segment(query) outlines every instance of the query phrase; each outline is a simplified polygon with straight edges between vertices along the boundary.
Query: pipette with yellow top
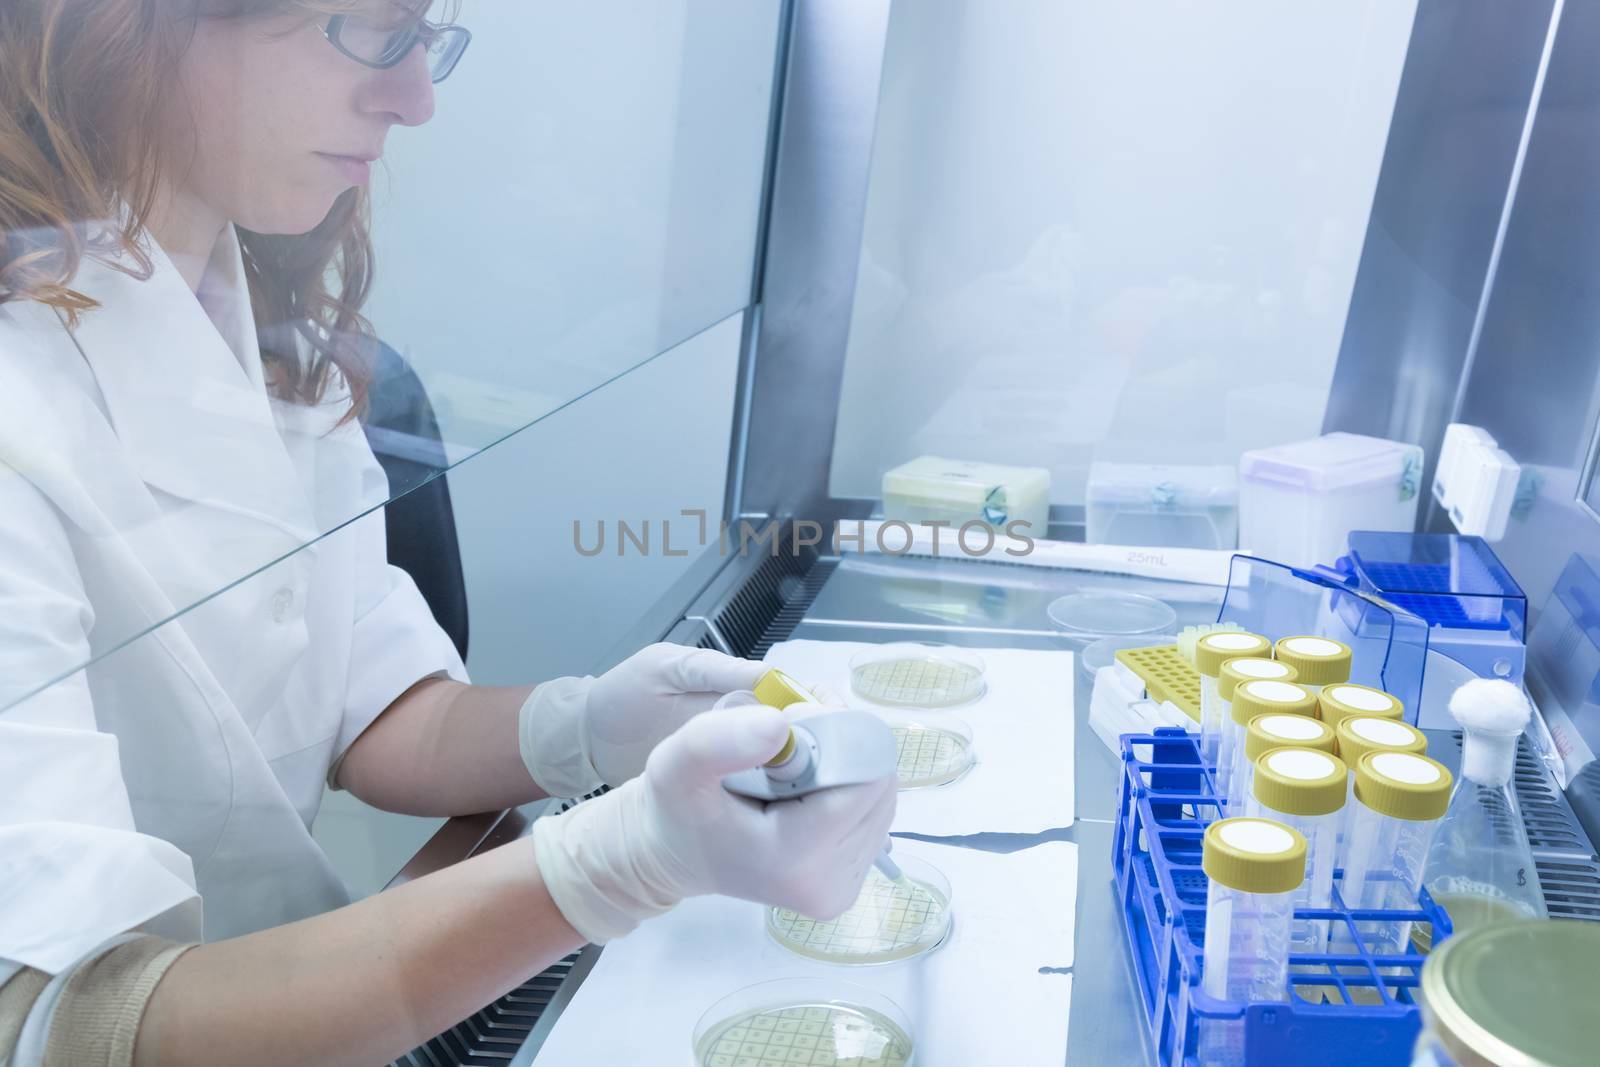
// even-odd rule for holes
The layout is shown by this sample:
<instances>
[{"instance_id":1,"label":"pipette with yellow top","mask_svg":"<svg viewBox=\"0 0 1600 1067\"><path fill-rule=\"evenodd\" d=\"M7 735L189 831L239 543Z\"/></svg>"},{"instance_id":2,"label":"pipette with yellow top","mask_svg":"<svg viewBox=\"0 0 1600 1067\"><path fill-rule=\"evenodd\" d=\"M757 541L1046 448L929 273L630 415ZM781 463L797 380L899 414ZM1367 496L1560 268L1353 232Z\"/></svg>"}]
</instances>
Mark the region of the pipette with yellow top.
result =
<instances>
[{"instance_id":1,"label":"pipette with yellow top","mask_svg":"<svg viewBox=\"0 0 1600 1067\"><path fill-rule=\"evenodd\" d=\"M870 783L894 772L897 760L896 742L888 725L872 713L817 707L817 712L793 719L784 747L761 767L726 776L724 786L734 793L755 799L770 801L796 798L822 789ZM816 704L809 690L780 670L772 669L760 678L752 692L759 703L782 710L796 704ZM900 883L904 876L885 849L874 861L874 866L893 882Z\"/></svg>"}]
</instances>

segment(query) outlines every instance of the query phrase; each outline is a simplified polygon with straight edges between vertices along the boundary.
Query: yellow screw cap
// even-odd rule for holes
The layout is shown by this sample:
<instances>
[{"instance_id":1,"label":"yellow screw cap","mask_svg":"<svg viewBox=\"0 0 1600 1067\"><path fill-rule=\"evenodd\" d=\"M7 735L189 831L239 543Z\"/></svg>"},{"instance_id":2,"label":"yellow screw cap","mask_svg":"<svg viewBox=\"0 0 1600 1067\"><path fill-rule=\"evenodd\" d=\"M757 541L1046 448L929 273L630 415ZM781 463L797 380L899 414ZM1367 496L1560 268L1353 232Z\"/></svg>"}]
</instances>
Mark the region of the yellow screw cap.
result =
<instances>
[{"instance_id":1,"label":"yellow screw cap","mask_svg":"<svg viewBox=\"0 0 1600 1067\"><path fill-rule=\"evenodd\" d=\"M811 702L815 701L808 689L780 670L773 668L761 677L752 691L760 703L782 710L794 703Z\"/></svg>"},{"instance_id":2,"label":"yellow screw cap","mask_svg":"<svg viewBox=\"0 0 1600 1067\"><path fill-rule=\"evenodd\" d=\"M1216 678L1225 662L1232 659L1246 657L1271 657L1272 644L1264 637L1250 633L1225 631L1207 634L1198 640L1195 647L1195 666L1202 675Z\"/></svg>"},{"instance_id":3,"label":"yellow screw cap","mask_svg":"<svg viewBox=\"0 0 1600 1067\"><path fill-rule=\"evenodd\" d=\"M1351 683L1328 685L1319 694L1319 716L1333 727L1344 718L1361 716L1394 719L1403 719L1404 705L1400 700L1392 695L1377 689Z\"/></svg>"},{"instance_id":4,"label":"yellow screw cap","mask_svg":"<svg viewBox=\"0 0 1600 1067\"><path fill-rule=\"evenodd\" d=\"M1230 818L1214 822L1207 827L1203 843L1202 868L1209 877L1225 886L1244 892L1261 893L1282 893L1297 889L1304 882L1307 851L1306 839L1297 831L1274 820L1254 818Z\"/></svg>"},{"instance_id":5,"label":"yellow screw cap","mask_svg":"<svg viewBox=\"0 0 1600 1067\"><path fill-rule=\"evenodd\" d=\"M1444 766L1431 758L1413 753L1387 750L1367 752L1356 764L1354 795L1362 803L1381 814L1410 821L1430 821L1441 817L1447 809L1452 785L1452 776Z\"/></svg>"},{"instance_id":6,"label":"yellow screw cap","mask_svg":"<svg viewBox=\"0 0 1600 1067\"><path fill-rule=\"evenodd\" d=\"M784 745L777 754L764 765L768 767L778 767L784 764L792 757L797 745L795 734L792 729L788 733Z\"/></svg>"},{"instance_id":7,"label":"yellow screw cap","mask_svg":"<svg viewBox=\"0 0 1600 1067\"><path fill-rule=\"evenodd\" d=\"M782 671L775 668L770 670L759 679L753 691L758 701L763 704L781 710L793 704L809 702L813 699L807 689ZM796 746L796 737L791 729L782 748L765 766L770 767L781 766L793 756Z\"/></svg>"},{"instance_id":8,"label":"yellow screw cap","mask_svg":"<svg viewBox=\"0 0 1600 1067\"><path fill-rule=\"evenodd\" d=\"M1270 713L1293 714L1314 717L1317 704L1315 696L1302 685L1291 682L1258 679L1240 683L1234 691L1231 703L1231 716L1236 725L1245 726L1257 715Z\"/></svg>"},{"instance_id":9,"label":"yellow screw cap","mask_svg":"<svg viewBox=\"0 0 1600 1067\"><path fill-rule=\"evenodd\" d=\"M1281 638L1275 646L1275 658L1293 665L1299 673L1299 682L1306 685L1328 685L1349 681L1352 656L1350 648L1343 643L1322 637L1303 635Z\"/></svg>"},{"instance_id":10,"label":"yellow screw cap","mask_svg":"<svg viewBox=\"0 0 1600 1067\"><path fill-rule=\"evenodd\" d=\"M1327 752L1311 748L1283 747L1266 752L1256 760L1252 787L1256 799L1268 810L1285 814L1310 817L1329 814L1340 810L1345 804L1348 786L1348 770L1342 761Z\"/></svg>"},{"instance_id":11,"label":"yellow screw cap","mask_svg":"<svg viewBox=\"0 0 1600 1067\"><path fill-rule=\"evenodd\" d=\"M1304 715L1279 713L1268 713L1254 717L1248 725L1245 740L1245 752L1247 759L1254 762L1267 752L1284 747L1298 747L1315 749L1332 754L1335 748L1334 731L1321 721Z\"/></svg>"},{"instance_id":12,"label":"yellow screw cap","mask_svg":"<svg viewBox=\"0 0 1600 1067\"><path fill-rule=\"evenodd\" d=\"M1244 657L1225 661L1218 674L1218 692L1222 699L1231 701L1238 684L1256 679L1295 682L1299 679L1293 666L1265 657Z\"/></svg>"},{"instance_id":13,"label":"yellow screw cap","mask_svg":"<svg viewBox=\"0 0 1600 1067\"><path fill-rule=\"evenodd\" d=\"M1335 752L1353 769L1365 754L1378 751L1397 751L1424 754L1427 749L1426 737L1417 729L1401 721L1384 718L1362 716L1343 718L1335 728L1336 744Z\"/></svg>"}]
</instances>

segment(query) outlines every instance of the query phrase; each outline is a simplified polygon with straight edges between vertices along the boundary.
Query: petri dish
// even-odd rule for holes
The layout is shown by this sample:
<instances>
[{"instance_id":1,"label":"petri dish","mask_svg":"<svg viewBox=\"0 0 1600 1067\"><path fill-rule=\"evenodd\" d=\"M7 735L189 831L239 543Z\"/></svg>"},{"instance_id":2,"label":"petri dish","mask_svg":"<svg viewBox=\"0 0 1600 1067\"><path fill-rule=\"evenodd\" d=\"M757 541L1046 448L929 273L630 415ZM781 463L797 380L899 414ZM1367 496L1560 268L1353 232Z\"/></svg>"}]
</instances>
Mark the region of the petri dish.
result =
<instances>
[{"instance_id":1,"label":"petri dish","mask_svg":"<svg viewBox=\"0 0 1600 1067\"><path fill-rule=\"evenodd\" d=\"M692 1037L695 1062L700 1067L793 1067L796 1063L815 1067L913 1067L914 1040L906 1014L889 998L854 984L823 979L781 979L751 985L718 1001L699 1019Z\"/></svg>"},{"instance_id":2,"label":"petri dish","mask_svg":"<svg viewBox=\"0 0 1600 1067\"><path fill-rule=\"evenodd\" d=\"M886 715L886 719L894 735L897 748L897 774L899 790L935 787L953 782L965 775L975 762L972 746L972 728L962 720L948 717L916 717L905 715Z\"/></svg>"},{"instance_id":3,"label":"petri dish","mask_svg":"<svg viewBox=\"0 0 1600 1067\"><path fill-rule=\"evenodd\" d=\"M880 705L929 708L946 707L973 701L985 692L984 661L974 653L951 646L913 643L896 643L869 648L855 655L850 663L852 689L857 695Z\"/></svg>"},{"instance_id":4,"label":"petri dish","mask_svg":"<svg viewBox=\"0 0 1600 1067\"><path fill-rule=\"evenodd\" d=\"M776 942L797 955L825 962L854 966L890 963L923 955L937 948L947 937L952 923L950 884L935 867L914 857L894 856L904 876L900 882L892 882L875 868L870 870L856 903L837 919L825 921L811 919L789 909L769 908L766 912L766 929Z\"/></svg>"},{"instance_id":5,"label":"petri dish","mask_svg":"<svg viewBox=\"0 0 1600 1067\"><path fill-rule=\"evenodd\" d=\"M1167 604L1152 597L1127 593L1090 592L1065 595L1051 602L1046 611L1054 627L1068 638L1085 644L1104 637L1147 637L1153 639L1176 632L1177 612Z\"/></svg>"},{"instance_id":6,"label":"petri dish","mask_svg":"<svg viewBox=\"0 0 1600 1067\"><path fill-rule=\"evenodd\" d=\"M1147 636L1121 636L1101 638L1092 642L1078 654L1078 664L1086 682L1092 685L1093 681L1100 670L1116 662L1116 652L1123 650L1149 647L1154 643L1160 643Z\"/></svg>"}]
</instances>

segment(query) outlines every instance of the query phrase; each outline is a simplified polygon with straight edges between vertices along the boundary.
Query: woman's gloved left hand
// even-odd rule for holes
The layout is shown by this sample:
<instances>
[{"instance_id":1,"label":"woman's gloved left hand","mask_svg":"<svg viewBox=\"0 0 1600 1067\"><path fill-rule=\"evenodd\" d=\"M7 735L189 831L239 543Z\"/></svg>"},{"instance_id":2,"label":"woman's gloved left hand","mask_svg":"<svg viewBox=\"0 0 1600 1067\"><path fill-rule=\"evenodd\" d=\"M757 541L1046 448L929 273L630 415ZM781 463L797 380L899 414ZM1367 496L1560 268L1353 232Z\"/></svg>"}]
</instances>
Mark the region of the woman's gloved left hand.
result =
<instances>
[{"instance_id":1,"label":"woman's gloved left hand","mask_svg":"<svg viewBox=\"0 0 1600 1067\"><path fill-rule=\"evenodd\" d=\"M522 758L535 782L552 796L577 798L606 785L614 787L639 775L655 745L730 691L752 689L768 668L760 662L731 657L717 651L662 643L646 647L599 677L563 677L539 685L520 709L519 739Z\"/></svg>"}]
</instances>

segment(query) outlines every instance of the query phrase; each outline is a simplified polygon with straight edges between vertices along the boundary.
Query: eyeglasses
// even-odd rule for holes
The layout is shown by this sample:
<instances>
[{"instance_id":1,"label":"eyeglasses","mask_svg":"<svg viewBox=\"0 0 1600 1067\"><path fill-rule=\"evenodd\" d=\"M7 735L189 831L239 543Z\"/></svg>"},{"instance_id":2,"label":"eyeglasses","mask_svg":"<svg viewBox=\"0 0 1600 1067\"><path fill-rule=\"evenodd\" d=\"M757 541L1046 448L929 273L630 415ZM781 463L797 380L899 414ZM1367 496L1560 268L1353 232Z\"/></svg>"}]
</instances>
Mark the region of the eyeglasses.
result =
<instances>
[{"instance_id":1,"label":"eyeglasses","mask_svg":"<svg viewBox=\"0 0 1600 1067\"><path fill-rule=\"evenodd\" d=\"M436 84L446 79L453 71L471 40L471 32L457 25L432 23L418 15L399 22L374 15L343 14L332 16L323 28L323 35L339 52L362 65L375 69L390 69L402 63L418 44L423 47L431 81Z\"/></svg>"}]
</instances>

